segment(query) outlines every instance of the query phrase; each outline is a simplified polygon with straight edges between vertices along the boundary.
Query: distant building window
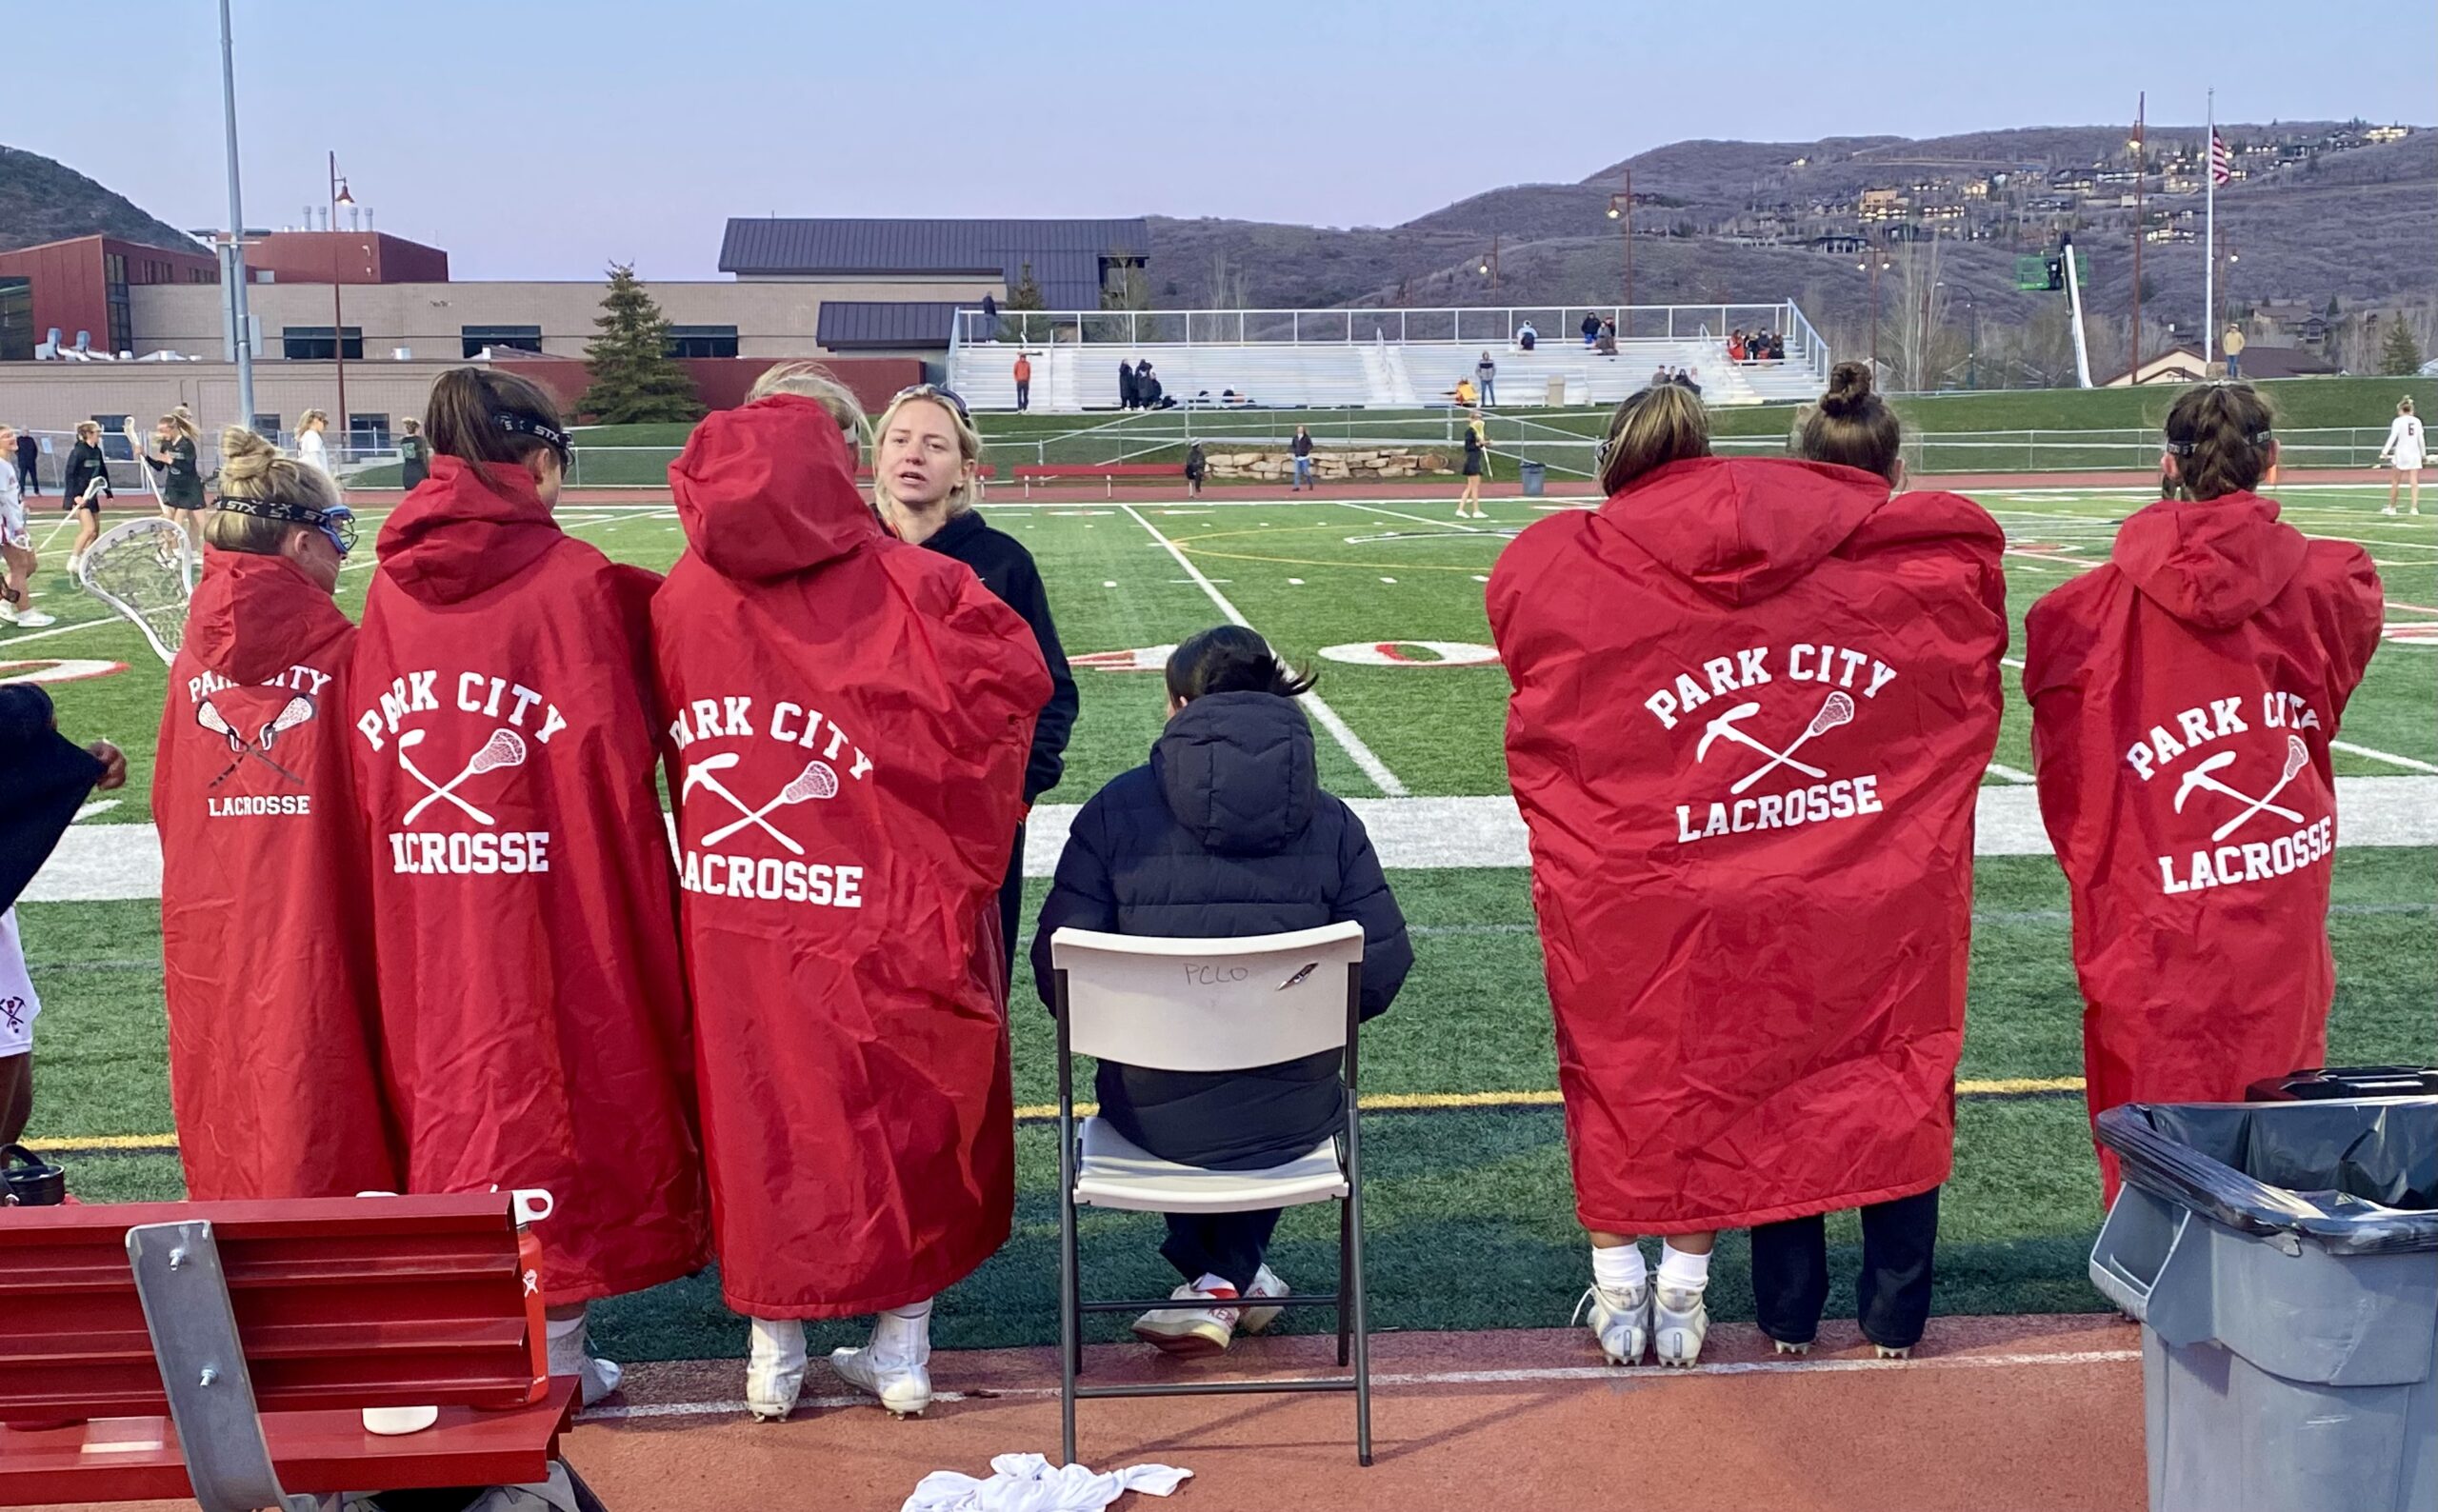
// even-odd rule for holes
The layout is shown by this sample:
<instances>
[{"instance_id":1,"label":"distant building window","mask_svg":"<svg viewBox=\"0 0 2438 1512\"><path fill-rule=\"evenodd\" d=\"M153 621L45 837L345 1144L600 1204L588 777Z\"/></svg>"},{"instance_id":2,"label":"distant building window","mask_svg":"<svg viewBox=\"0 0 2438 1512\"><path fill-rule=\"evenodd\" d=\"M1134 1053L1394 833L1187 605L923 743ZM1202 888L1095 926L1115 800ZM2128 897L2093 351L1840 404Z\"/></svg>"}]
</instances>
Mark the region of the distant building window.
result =
<instances>
[{"instance_id":1,"label":"distant building window","mask_svg":"<svg viewBox=\"0 0 2438 1512\"><path fill-rule=\"evenodd\" d=\"M738 328L731 326L680 326L670 327L666 354L675 358L732 358L738 355L739 342Z\"/></svg>"},{"instance_id":2,"label":"distant building window","mask_svg":"<svg viewBox=\"0 0 2438 1512\"><path fill-rule=\"evenodd\" d=\"M390 416L386 413L350 413L347 441L350 448L354 451L386 450L390 448L391 440Z\"/></svg>"},{"instance_id":3,"label":"distant building window","mask_svg":"<svg viewBox=\"0 0 2438 1512\"><path fill-rule=\"evenodd\" d=\"M113 283L107 286L106 294L109 349L113 353L130 351L133 346L131 306L127 284Z\"/></svg>"},{"instance_id":4,"label":"distant building window","mask_svg":"<svg viewBox=\"0 0 2438 1512\"><path fill-rule=\"evenodd\" d=\"M463 356L470 360L487 348L520 350L538 354L542 352L542 328L538 326L470 326L461 327Z\"/></svg>"},{"instance_id":5,"label":"distant building window","mask_svg":"<svg viewBox=\"0 0 2438 1512\"><path fill-rule=\"evenodd\" d=\"M134 459L134 450L126 438L126 432L131 423L132 416L125 413L96 413L88 417L101 428L101 443L105 457L112 460L130 461Z\"/></svg>"},{"instance_id":6,"label":"distant building window","mask_svg":"<svg viewBox=\"0 0 2438 1512\"><path fill-rule=\"evenodd\" d=\"M276 412L258 412L253 415L251 428L258 434L276 443L281 438L282 415Z\"/></svg>"},{"instance_id":7,"label":"distant building window","mask_svg":"<svg viewBox=\"0 0 2438 1512\"><path fill-rule=\"evenodd\" d=\"M331 360L334 356L333 328L327 327L291 327L282 328L283 356L290 360ZM344 356L350 361L363 358L363 339L361 327L347 327L344 335Z\"/></svg>"},{"instance_id":8,"label":"distant building window","mask_svg":"<svg viewBox=\"0 0 2438 1512\"><path fill-rule=\"evenodd\" d=\"M36 344L33 326L31 282L26 277L0 278L0 361L31 361Z\"/></svg>"}]
</instances>

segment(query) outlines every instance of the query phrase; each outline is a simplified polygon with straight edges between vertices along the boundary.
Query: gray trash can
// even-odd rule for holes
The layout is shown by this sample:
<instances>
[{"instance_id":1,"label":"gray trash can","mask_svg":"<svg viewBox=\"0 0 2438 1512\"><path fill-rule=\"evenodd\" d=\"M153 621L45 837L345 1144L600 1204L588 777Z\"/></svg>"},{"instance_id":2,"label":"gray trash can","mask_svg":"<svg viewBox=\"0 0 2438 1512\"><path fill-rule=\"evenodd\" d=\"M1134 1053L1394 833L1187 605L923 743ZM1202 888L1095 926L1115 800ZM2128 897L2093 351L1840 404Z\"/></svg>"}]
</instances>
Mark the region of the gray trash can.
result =
<instances>
[{"instance_id":1,"label":"gray trash can","mask_svg":"<svg viewBox=\"0 0 2438 1512\"><path fill-rule=\"evenodd\" d=\"M1523 495L1529 497L1541 497L1545 494L1546 465L1540 462L1527 460L1520 464L1520 473Z\"/></svg>"},{"instance_id":2,"label":"gray trash can","mask_svg":"<svg viewBox=\"0 0 2438 1512\"><path fill-rule=\"evenodd\" d=\"M2126 1183L2100 1233L2088 1265L2094 1284L2142 1323L2149 1509L2164 1512L2438 1512L2438 1097L2230 1104L2128 1104L2101 1114L2098 1140L2119 1155Z\"/></svg>"}]
</instances>

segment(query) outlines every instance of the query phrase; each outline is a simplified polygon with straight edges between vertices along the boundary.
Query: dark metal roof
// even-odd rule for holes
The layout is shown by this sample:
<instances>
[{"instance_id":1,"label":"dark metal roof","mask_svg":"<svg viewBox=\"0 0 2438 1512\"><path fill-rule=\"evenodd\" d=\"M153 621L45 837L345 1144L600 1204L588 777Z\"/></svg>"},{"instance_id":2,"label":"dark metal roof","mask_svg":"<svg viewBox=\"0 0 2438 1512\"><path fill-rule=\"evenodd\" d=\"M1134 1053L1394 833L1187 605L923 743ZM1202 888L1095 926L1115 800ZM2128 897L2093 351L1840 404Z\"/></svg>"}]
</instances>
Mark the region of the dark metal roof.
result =
<instances>
[{"instance_id":1,"label":"dark metal roof","mask_svg":"<svg viewBox=\"0 0 2438 1512\"><path fill-rule=\"evenodd\" d=\"M958 274L1003 277L1011 288L1028 261L1050 309L1098 308L1100 302L1102 257L1147 258L1150 242L1147 221L1140 218L1110 220L951 220L739 217L727 224L718 268L732 274L817 277Z\"/></svg>"},{"instance_id":2,"label":"dark metal roof","mask_svg":"<svg viewBox=\"0 0 2438 1512\"><path fill-rule=\"evenodd\" d=\"M877 348L947 348L957 305L951 302L881 302L824 301L819 308L816 340L824 348L833 350Z\"/></svg>"}]
</instances>

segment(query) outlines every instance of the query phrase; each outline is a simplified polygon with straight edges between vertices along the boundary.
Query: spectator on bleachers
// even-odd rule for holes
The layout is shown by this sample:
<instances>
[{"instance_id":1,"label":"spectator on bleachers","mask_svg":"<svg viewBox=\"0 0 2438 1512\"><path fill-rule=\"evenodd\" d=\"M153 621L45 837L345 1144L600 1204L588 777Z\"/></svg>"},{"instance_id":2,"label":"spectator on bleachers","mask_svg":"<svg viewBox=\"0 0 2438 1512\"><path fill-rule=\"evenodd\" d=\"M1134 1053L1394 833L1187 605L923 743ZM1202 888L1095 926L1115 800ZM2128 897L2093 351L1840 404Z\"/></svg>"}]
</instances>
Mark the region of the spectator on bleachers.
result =
<instances>
[{"instance_id":1,"label":"spectator on bleachers","mask_svg":"<svg viewBox=\"0 0 2438 1512\"><path fill-rule=\"evenodd\" d=\"M1727 348L1729 359L1731 363L1740 364L1745 361L1747 352L1746 334L1741 328L1737 328L1731 334Z\"/></svg>"},{"instance_id":2,"label":"spectator on bleachers","mask_svg":"<svg viewBox=\"0 0 2438 1512\"><path fill-rule=\"evenodd\" d=\"M1165 396L1163 385L1154 373L1151 364L1147 357L1136 368L1135 383L1138 407L1146 409L1173 408L1176 401Z\"/></svg>"},{"instance_id":3,"label":"spectator on bleachers","mask_svg":"<svg viewBox=\"0 0 2438 1512\"><path fill-rule=\"evenodd\" d=\"M1134 368L1122 358L1118 365L1118 389L1120 408L1129 410L1138 408L1139 401L1138 387Z\"/></svg>"},{"instance_id":4,"label":"spectator on bleachers","mask_svg":"<svg viewBox=\"0 0 2438 1512\"><path fill-rule=\"evenodd\" d=\"M1594 344L1597 354L1615 358L1618 354L1618 339L1614 322L1603 320L1600 324Z\"/></svg>"},{"instance_id":5,"label":"spectator on bleachers","mask_svg":"<svg viewBox=\"0 0 2438 1512\"><path fill-rule=\"evenodd\" d=\"M1485 406L1495 406L1495 391L1494 388L1496 366L1489 352L1485 349L1478 360L1474 373L1479 403Z\"/></svg>"},{"instance_id":6,"label":"spectator on bleachers","mask_svg":"<svg viewBox=\"0 0 2438 1512\"><path fill-rule=\"evenodd\" d=\"M1018 412L1023 412L1029 408L1029 385L1032 371L1028 353L1021 347L1012 368L1015 396L1015 408Z\"/></svg>"},{"instance_id":7,"label":"spectator on bleachers","mask_svg":"<svg viewBox=\"0 0 2438 1512\"><path fill-rule=\"evenodd\" d=\"M1167 661L1168 722L1146 765L1117 776L1077 813L1035 931L1031 957L1044 1004L1054 1007L1051 939L1060 927L1139 935L1242 937L1359 922L1366 934L1359 1007L1366 1020L1388 1010L1412 962L1404 921L1361 822L1342 801L1317 787L1312 732L1295 700L1312 685L1282 663L1252 629L1223 625L1189 638ZM1103 1061L1096 1071L1100 1115L1128 1140L1163 1159L1217 1170L1256 1170L1307 1155L1341 1125L1340 1053L1334 1050L1258 1069L1217 1073L1153 1071ZM1186 1280L1170 1295L1183 1305L1148 1312L1133 1325L1137 1337L1170 1354L1211 1354L1269 1324L1276 1312L1242 1303L1289 1289L1264 1263L1278 1212L1169 1215L1162 1253Z\"/></svg>"},{"instance_id":8,"label":"spectator on bleachers","mask_svg":"<svg viewBox=\"0 0 2438 1512\"><path fill-rule=\"evenodd\" d=\"M1289 491L1304 490L1309 491L1312 487L1312 457L1313 444L1307 426L1299 424L1290 448L1293 463L1293 480Z\"/></svg>"},{"instance_id":9,"label":"spectator on bleachers","mask_svg":"<svg viewBox=\"0 0 2438 1512\"><path fill-rule=\"evenodd\" d=\"M1702 387L1698 380L1696 370L1689 367L1676 371L1672 378L1672 382L1690 390L1698 396L1701 391Z\"/></svg>"},{"instance_id":10,"label":"spectator on bleachers","mask_svg":"<svg viewBox=\"0 0 2438 1512\"><path fill-rule=\"evenodd\" d=\"M1457 407L1469 408L1478 401L1478 393L1471 379L1468 378L1460 378L1451 392L1451 398Z\"/></svg>"},{"instance_id":11,"label":"spectator on bleachers","mask_svg":"<svg viewBox=\"0 0 2438 1512\"><path fill-rule=\"evenodd\" d=\"M1516 333L1516 344L1521 350L1529 352L1534 350L1537 343L1537 332L1529 320L1522 324Z\"/></svg>"},{"instance_id":12,"label":"spectator on bleachers","mask_svg":"<svg viewBox=\"0 0 2438 1512\"><path fill-rule=\"evenodd\" d=\"M1594 346L1605 323L1595 313L1587 311L1580 328L1587 348Z\"/></svg>"},{"instance_id":13,"label":"spectator on bleachers","mask_svg":"<svg viewBox=\"0 0 2438 1512\"><path fill-rule=\"evenodd\" d=\"M1669 384L1671 380L1670 368L1663 363L1656 367L1647 388L1657 388Z\"/></svg>"}]
</instances>

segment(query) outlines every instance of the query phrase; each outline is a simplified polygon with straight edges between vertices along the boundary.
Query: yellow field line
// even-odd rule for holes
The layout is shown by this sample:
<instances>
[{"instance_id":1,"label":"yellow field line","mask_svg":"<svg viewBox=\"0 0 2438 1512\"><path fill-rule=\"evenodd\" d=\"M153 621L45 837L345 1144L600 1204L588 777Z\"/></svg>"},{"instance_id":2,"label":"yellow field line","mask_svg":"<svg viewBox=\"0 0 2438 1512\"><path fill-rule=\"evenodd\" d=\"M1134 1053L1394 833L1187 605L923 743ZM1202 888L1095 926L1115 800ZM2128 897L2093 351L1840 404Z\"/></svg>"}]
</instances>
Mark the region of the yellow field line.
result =
<instances>
[{"instance_id":1,"label":"yellow field line","mask_svg":"<svg viewBox=\"0 0 2438 1512\"><path fill-rule=\"evenodd\" d=\"M1561 1093L1551 1089L1431 1093L1379 1093L1364 1096L1361 1105L1368 1111L1441 1110L1556 1106L1562 1103ZM69 1136L26 1141L31 1150L119 1150L170 1152L178 1147L174 1134ZM1959 1080L1955 1091L1963 1097L2002 1097L2082 1091L2086 1085L2082 1077ZM1058 1114L1055 1104L1019 1105L1013 1112L1020 1123L1052 1122ZM1096 1114L1097 1104L1080 1102L1075 1107L1079 1117Z\"/></svg>"}]
</instances>

